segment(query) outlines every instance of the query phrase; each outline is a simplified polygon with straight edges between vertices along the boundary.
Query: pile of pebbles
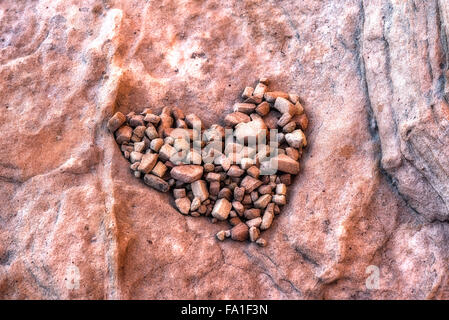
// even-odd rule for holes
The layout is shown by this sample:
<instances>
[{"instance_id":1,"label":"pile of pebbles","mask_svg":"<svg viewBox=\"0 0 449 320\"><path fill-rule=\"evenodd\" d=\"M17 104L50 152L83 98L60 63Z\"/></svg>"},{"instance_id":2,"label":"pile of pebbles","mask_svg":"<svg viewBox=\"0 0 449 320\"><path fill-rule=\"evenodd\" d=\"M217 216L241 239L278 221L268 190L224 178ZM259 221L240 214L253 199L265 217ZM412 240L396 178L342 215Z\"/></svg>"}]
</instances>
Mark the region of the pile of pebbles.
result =
<instances>
[{"instance_id":1,"label":"pile of pebbles","mask_svg":"<svg viewBox=\"0 0 449 320\"><path fill-rule=\"evenodd\" d=\"M287 201L287 187L291 184L293 176L300 172L299 160L308 142L304 133L308 125L308 119L300 102L298 95L279 91L268 91L268 78L261 78L255 88L247 87L243 90L242 101L234 105L233 112L225 116L223 126L216 124L207 129L203 125L201 119L194 114L184 115L183 111L176 107L164 107L159 115L154 114L148 107L140 114L133 112L126 115L118 112L108 121L107 127L113 134L123 154L130 162L130 168L136 178L143 178L145 184L164 193L172 190L178 211L185 215L210 217L213 223L219 220L228 220L232 228L217 232L216 237L222 241L228 238L239 241L249 240L265 247L268 242L260 236L261 232L268 229Z\"/></svg>"}]
</instances>

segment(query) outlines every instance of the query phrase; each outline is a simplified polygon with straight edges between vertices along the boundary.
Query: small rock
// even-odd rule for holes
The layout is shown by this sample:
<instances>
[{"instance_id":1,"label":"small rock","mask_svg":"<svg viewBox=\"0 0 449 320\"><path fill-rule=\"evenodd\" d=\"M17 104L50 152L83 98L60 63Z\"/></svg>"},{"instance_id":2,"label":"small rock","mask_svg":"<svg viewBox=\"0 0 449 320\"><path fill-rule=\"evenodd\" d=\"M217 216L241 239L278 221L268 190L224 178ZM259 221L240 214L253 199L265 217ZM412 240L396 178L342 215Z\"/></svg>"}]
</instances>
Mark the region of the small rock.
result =
<instances>
[{"instance_id":1,"label":"small rock","mask_svg":"<svg viewBox=\"0 0 449 320\"><path fill-rule=\"evenodd\" d=\"M227 219L232 206L230 202L226 199L224 198L220 198L222 199L217 200L213 208L212 212L212 216L219 220L225 220Z\"/></svg>"},{"instance_id":2,"label":"small rock","mask_svg":"<svg viewBox=\"0 0 449 320\"><path fill-rule=\"evenodd\" d=\"M236 112L241 112L246 114L250 114L255 110L256 106L255 104L247 103L236 103L235 105L234 103L233 111Z\"/></svg>"},{"instance_id":3,"label":"small rock","mask_svg":"<svg viewBox=\"0 0 449 320\"><path fill-rule=\"evenodd\" d=\"M236 165L232 165L227 172L227 175L231 177L239 177L244 174L245 171L238 166Z\"/></svg>"},{"instance_id":4,"label":"small rock","mask_svg":"<svg viewBox=\"0 0 449 320\"><path fill-rule=\"evenodd\" d=\"M276 186L276 194L282 195L286 195L287 191L287 188L285 184L281 183Z\"/></svg>"},{"instance_id":5,"label":"small rock","mask_svg":"<svg viewBox=\"0 0 449 320\"><path fill-rule=\"evenodd\" d=\"M273 203L277 204L278 205L285 205L286 203L286 196L284 195L274 195L272 198Z\"/></svg>"},{"instance_id":6,"label":"small rock","mask_svg":"<svg viewBox=\"0 0 449 320\"><path fill-rule=\"evenodd\" d=\"M269 185L263 185L258 188L258 191L261 195L270 194L272 193L272 187Z\"/></svg>"},{"instance_id":7,"label":"small rock","mask_svg":"<svg viewBox=\"0 0 449 320\"><path fill-rule=\"evenodd\" d=\"M288 93L283 92L279 91L276 91L272 92L265 92L264 95L264 99L269 102L271 103L275 102L275 100L279 97L281 97L285 99L288 99L289 97Z\"/></svg>"},{"instance_id":8,"label":"small rock","mask_svg":"<svg viewBox=\"0 0 449 320\"><path fill-rule=\"evenodd\" d=\"M259 229L253 226L254 227L249 228L249 237L251 242L255 242L259 237L260 236L260 232Z\"/></svg>"},{"instance_id":9,"label":"small rock","mask_svg":"<svg viewBox=\"0 0 449 320\"><path fill-rule=\"evenodd\" d=\"M128 122L130 126L135 127L140 126L144 126L144 116L142 115L131 115L133 116L129 117Z\"/></svg>"},{"instance_id":10,"label":"small rock","mask_svg":"<svg viewBox=\"0 0 449 320\"><path fill-rule=\"evenodd\" d=\"M292 174L298 174L300 169L299 162L294 160L286 155L284 154L279 154L279 155L270 159L270 162L271 168L276 168L281 171Z\"/></svg>"},{"instance_id":11,"label":"small rock","mask_svg":"<svg viewBox=\"0 0 449 320\"><path fill-rule=\"evenodd\" d=\"M146 128L145 126L137 126L133 131L133 135L134 135L140 138L141 140L144 137Z\"/></svg>"},{"instance_id":12,"label":"small rock","mask_svg":"<svg viewBox=\"0 0 449 320\"><path fill-rule=\"evenodd\" d=\"M175 189L173 190L173 194L176 200L177 199L186 197L186 189L184 188L178 188L180 189Z\"/></svg>"},{"instance_id":13,"label":"small rock","mask_svg":"<svg viewBox=\"0 0 449 320\"><path fill-rule=\"evenodd\" d=\"M146 127L145 133L150 140L157 138L159 136L157 131L155 127L151 124L149 122L147 129Z\"/></svg>"},{"instance_id":14,"label":"small rock","mask_svg":"<svg viewBox=\"0 0 449 320\"><path fill-rule=\"evenodd\" d=\"M245 212L245 209L242 203L238 201L233 201L232 204L232 206L239 216L243 216L244 210Z\"/></svg>"},{"instance_id":15,"label":"small rock","mask_svg":"<svg viewBox=\"0 0 449 320\"><path fill-rule=\"evenodd\" d=\"M219 231L216 235L217 239L221 241L224 241L226 237L225 232L225 230L223 230Z\"/></svg>"},{"instance_id":16,"label":"small rock","mask_svg":"<svg viewBox=\"0 0 449 320\"><path fill-rule=\"evenodd\" d=\"M282 115L277 122L277 125L281 127L283 127L288 123L289 123L292 118L292 115L289 113L283 113Z\"/></svg>"},{"instance_id":17,"label":"small rock","mask_svg":"<svg viewBox=\"0 0 449 320\"><path fill-rule=\"evenodd\" d=\"M239 185L245 189L246 193L250 193L260 186L262 183L261 181L250 176L245 176Z\"/></svg>"},{"instance_id":18,"label":"small rock","mask_svg":"<svg viewBox=\"0 0 449 320\"><path fill-rule=\"evenodd\" d=\"M255 88L252 96L255 98L262 100L263 96L264 98L264 93L265 93L267 89L267 85L263 83L259 82Z\"/></svg>"},{"instance_id":19,"label":"small rock","mask_svg":"<svg viewBox=\"0 0 449 320\"><path fill-rule=\"evenodd\" d=\"M163 162L159 161L158 161L151 171L151 173L161 178L164 176L167 171L167 167L166 166Z\"/></svg>"},{"instance_id":20,"label":"small rock","mask_svg":"<svg viewBox=\"0 0 449 320\"><path fill-rule=\"evenodd\" d=\"M214 164L210 163L206 163L202 166L204 167L204 171L207 172L213 172L215 167Z\"/></svg>"},{"instance_id":21,"label":"small rock","mask_svg":"<svg viewBox=\"0 0 449 320\"><path fill-rule=\"evenodd\" d=\"M287 156L288 156L294 160L297 161L299 158L299 151L296 149L291 147L287 147L285 150Z\"/></svg>"},{"instance_id":22,"label":"small rock","mask_svg":"<svg viewBox=\"0 0 449 320\"><path fill-rule=\"evenodd\" d=\"M242 158L240 161L240 166L243 170L247 170L249 168L254 165L255 161L253 159L249 158Z\"/></svg>"},{"instance_id":23,"label":"small rock","mask_svg":"<svg viewBox=\"0 0 449 320\"><path fill-rule=\"evenodd\" d=\"M256 179L259 178L260 173L260 169L256 166L251 166L251 167L247 169L247 174Z\"/></svg>"},{"instance_id":24,"label":"small rock","mask_svg":"<svg viewBox=\"0 0 449 320\"><path fill-rule=\"evenodd\" d=\"M280 182L288 186L291 184L291 175L289 174L282 174L284 175L280 175Z\"/></svg>"},{"instance_id":25,"label":"small rock","mask_svg":"<svg viewBox=\"0 0 449 320\"><path fill-rule=\"evenodd\" d=\"M178 209L181 213L186 215L187 214L189 213L191 205L191 202L189 198L185 197L184 198L180 198L175 200L176 205Z\"/></svg>"},{"instance_id":26,"label":"small rock","mask_svg":"<svg viewBox=\"0 0 449 320\"><path fill-rule=\"evenodd\" d=\"M285 125L282 129L284 133L289 133L293 132L296 128L296 123L293 121L291 121Z\"/></svg>"},{"instance_id":27,"label":"small rock","mask_svg":"<svg viewBox=\"0 0 449 320\"><path fill-rule=\"evenodd\" d=\"M141 163L139 167L138 166L138 170L146 174L148 173L152 170L156 163L158 159L158 154L150 153L148 153L142 156L141 159Z\"/></svg>"},{"instance_id":28,"label":"small rock","mask_svg":"<svg viewBox=\"0 0 449 320\"><path fill-rule=\"evenodd\" d=\"M259 197L259 195L257 191L254 191L250 193L251 201L254 203Z\"/></svg>"},{"instance_id":29,"label":"small rock","mask_svg":"<svg viewBox=\"0 0 449 320\"><path fill-rule=\"evenodd\" d=\"M297 129L292 132L285 135L285 138L290 147L292 147L298 149L307 146L307 142L305 134L299 129Z\"/></svg>"},{"instance_id":30,"label":"small rock","mask_svg":"<svg viewBox=\"0 0 449 320\"><path fill-rule=\"evenodd\" d=\"M254 91L254 88L250 87L245 87L244 92L243 90L242 97L243 99L247 99L247 98L251 97Z\"/></svg>"},{"instance_id":31,"label":"small rock","mask_svg":"<svg viewBox=\"0 0 449 320\"><path fill-rule=\"evenodd\" d=\"M212 196L217 196L220 190L220 182L218 181L211 181L209 185L209 191Z\"/></svg>"},{"instance_id":32,"label":"small rock","mask_svg":"<svg viewBox=\"0 0 449 320\"><path fill-rule=\"evenodd\" d=\"M222 188L218 194L218 198L225 198L229 200L229 201L232 200L232 191L228 188Z\"/></svg>"},{"instance_id":33,"label":"small rock","mask_svg":"<svg viewBox=\"0 0 449 320\"><path fill-rule=\"evenodd\" d=\"M191 203L190 210L192 211L196 211L201 205L201 199L197 197L194 197Z\"/></svg>"},{"instance_id":34,"label":"small rock","mask_svg":"<svg viewBox=\"0 0 449 320\"><path fill-rule=\"evenodd\" d=\"M202 122L200 118L196 115L192 113L191 113L186 116L185 120L188 126L193 129L197 131L201 131L202 126Z\"/></svg>"},{"instance_id":35,"label":"small rock","mask_svg":"<svg viewBox=\"0 0 449 320\"><path fill-rule=\"evenodd\" d=\"M163 139L161 138L155 138L157 139L153 139L150 143L150 149L156 152L159 152L161 148L164 143Z\"/></svg>"},{"instance_id":36,"label":"small rock","mask_svg":"<svg viewBox=\"0 0 449 320\"><path fill-rule=\"evenodd\" d=\"M255 218L260 217L261 213L261 209L251 208L244 211L244 217L248 220L254 219Z\"/></svg>"},{"instance_id":37,"label":"small rock","mask_svg":"<svg viewBox=\"0 0 449 320\"><path fill-rule=\"evenodd\" d=\"M292 116L296 114L296 109L294 105L289 101L285 98L281 97L276 98L276 99L273 107L283 114L286 113L290 113Z\"/></svg>"},{"instance_id":38,"label":"small rock","mask_svg":"<svg viewBox=\"0 0 449 320\"><path fill-rule=\"evenodd\" d=\"M247 195L245 195L242 201L242 204L246 205L250 205L252 202L252 200L249 194Z\"/></svg>"},{"instance_id":39,"label":"small rock","mask_svg":"<svg viewBox=\"0 0 449 320\"><path fill-rule=\"evenodd\" d=\"M130 154L130 159L131 163L140 162L142 159L143 158L143 154L139 152L132 151Z\"/></svg>"},{"instance_id":40,"label":"small rock","mask_svg":"<svg viewBox=\"0 0 449 320\"><path fill-rule=\"evenodd\" d=\"M185 116L183 112L180 108L176 107L173 107L171 111L171 113L176 122L176 120L181 120L185 119Z\"/></svg>"},{"instance_id":41,"label":"small rock","mask_svg":"<svg viewBox=\"0 0 449 320\"><path fill-rule=\"evenodd\" d=\"M258 114L263 117L267 115L268 114L270 110L270 106L268 102L264 101L262 103L258 104L255 110L257 113Z\"/></svg>"},{"instance_id":42,"label":"small rock","mask_svg":"<svg viewBox=\"0 0 449 320\"><path fill-rule=\"evenodd\" d=\"M191 183L195 181L200 179L203 173L203 167L199 165L181 165L173 168L170 172L171 176L175 179L181 181L185 183Z\"/></svg>"},{"instance_id":43,"label":"small rock","mask_svg":"<svg viewBox=\"0 0 449 320\"><path fill-rule=\"evenodd\" d=\"M295 103L299 102L299 97L298 95L293 93L289 93L289 98L288 98L293 104L297 104Z\"/></svg>"},{"instance_id":44,"label":"small rock","mask_svg":"<svg viewBox=\"0 0 449 320\"><path fill-rule=\"evenodd\" d=\"M250 117L246 114L241 112L234 112L225 116L224 121L227 126L233 127L238 124L241 123L246 123L250 121Z\"/></svg>"},{"instance_id":45,"label":"small rock","mask_svg":"<svg viewBox=\"0 0 449 320\"><path fill-rule=\"evenodd\" d=\"M160 117L156 115L151 113L147 113L145 116L144 121L152 123L154 125L158 125L158 124L160 121Z\"/></svg>"},{"instance_id":46,"label":"small rock","mask_svg":"<svg viewBox=\"0 0 449 320\"><path fill-rule=\"evenodd\" d=\"M245 241L247 238L248 240L249 230L248 226L244 223L240 223L232 228L231 231L231 239L237 241Z\"/></svg>"},{"instance_id":47,"label":"small rock","mask_svg":"<svg viewBox=\"0 0 449 320\"><path fill-rule=\"evenodd\" d=\"M167 182L160 178L154 175L150 174L145 174L144 178L144 182L151 187L162 192L167 192L169 189L170 188Z\"/></svg>"},{"instance_id":48,"label":"small rock","mask_svg":"<svg viewBox=\"0 0 449 320\"><path fill-rule=\"evenodd\" d=\"M267 245L267 241L266 240L262 238L258 238L256 242L259 246L264 247L268 246Z\"/></svg>"},{"instance_id":49,"label":"small rock","mask_svg":"<svg viewBox=\"0 0 449 320\"><path fill-rule=\"evenodd\" d=\"M255 208L264 209L265 209L270 202L272 198L272 196L268 194L267 194L260 196L254 203Z\"/></svg>"},{"instance_id":50,"label":"small rock","mask_svg":"<svg viewBox=\"0 0 449 320\"><path fill-rule=\"evenodd\" d=\"M116 142L119 144L130 141L133 131L134 130L130 127L125 125L123 126L122 126L115 132Z\"/></svg>"},{"instance_id":51,"label":"small rock","mask_svg":"<svg viewBox=\"0 0 449 320\"><path fill-rule=\"evenodd\" d=\"M120 112L116 112L109 120L107 124L107 127L110 132L113 133L119 128L126 122L126 117Z\"/></svg>"},{"instance_id":52,"label":"small rock","mask_svg":"<svg viewBox=\"0 0 449 320\"><path fill-rule=\"evenodd\" d=\"M202 202L206 200L209 196L209 191L208 193L207 185L206 181L202 180L198 180L192 183L191 184L191 188L194 195L194 196L199 198Z\"/></svg>"},{"instance_id":53,"label":"small rock","mask_svg":"<svg viewBox=\"0 0 449 320\"><path fill-rule=\"evenodd\" d=\"M234 199L237 201L242 201L245 194L245 188L243 187L238 187L234 188Z\"/></svg>"},{"instance_id":54,"label":"small rock","mask_svg":"<svg viewBox=\"0 0 449 320\"><path fill-rule=\"evenodd\" d=\"M262 224L261 222L260 228L261 230L265 230L269 228L271 225L273 221L274 217L274 205L275 204L271 203L270 204L266 209L264 212L262 219Z\"/></svg>"},{"instance_id":55,"label":"small rock","mask_svg":"<svg viewBox=\"0 0 449 320\"><path fill-rule=\"evenodd\" d=\"M145 142L143 141L141 142L135 142L134 145L134 151L137 152L142 153L144 151L145 147Z\"/></svg>"},{"instance_id":56,"label":"small rock","mask_svg":"<svg viewBox=\"0 0 449 320\"><path fill-rule=\"evenodd\" d=\"M262 218L260 217L259 217L252 219L248 220L245 222L248 227L251 228L249 227L254 227L258 228L261 224L262 222Z\"/></svg>"},{"instance_id":57,"label":"small rock","mask_svg":"<svg viewBox=\"0 0 449 320\"><path fill-rule=\"evenodd\" d=\"M220 181L221 177L221 175L217 173L213 172L209 172L206 176L206 180L210 182L213 181Z\"/></svg>"}]
</instances>

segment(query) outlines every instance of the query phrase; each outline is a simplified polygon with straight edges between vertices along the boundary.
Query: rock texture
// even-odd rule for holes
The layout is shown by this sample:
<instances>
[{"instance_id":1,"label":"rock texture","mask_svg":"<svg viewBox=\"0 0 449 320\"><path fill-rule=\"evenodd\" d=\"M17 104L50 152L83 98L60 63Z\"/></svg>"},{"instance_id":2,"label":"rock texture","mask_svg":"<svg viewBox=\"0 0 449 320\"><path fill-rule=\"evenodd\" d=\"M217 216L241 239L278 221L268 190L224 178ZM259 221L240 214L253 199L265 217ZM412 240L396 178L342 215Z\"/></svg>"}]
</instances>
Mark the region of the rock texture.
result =
<instances>
[{"instance_id":1,"label":"rock texture","mask_svg":"<svg viewBox=\"0 0 449 320\"><path fill-rule=\"evenodd\" d=\"M3 1L0 5L0 148L0 297L4 299L23 298L93 298L152 299L187 298L267 298L271 299L350 298L362 299L399 298L449 298L448 158L449 107L446 100L447 92L449 5L444 1L216 1L141 1L42 1ZM199 115L207 126L222 120L242 93L240 88L263 75L270 77L272 90L288 88L299 94L310 120L307 136L311 147L301 161L302 173L290 186L287 205L267 232L268 246L217 241L213 236L223 226L177 214L169 196L148 188L133 177L106 126L113 113L174 105ZM379 287L366 287L371 265L379 268Z\"/></svg>"}]
</instances>

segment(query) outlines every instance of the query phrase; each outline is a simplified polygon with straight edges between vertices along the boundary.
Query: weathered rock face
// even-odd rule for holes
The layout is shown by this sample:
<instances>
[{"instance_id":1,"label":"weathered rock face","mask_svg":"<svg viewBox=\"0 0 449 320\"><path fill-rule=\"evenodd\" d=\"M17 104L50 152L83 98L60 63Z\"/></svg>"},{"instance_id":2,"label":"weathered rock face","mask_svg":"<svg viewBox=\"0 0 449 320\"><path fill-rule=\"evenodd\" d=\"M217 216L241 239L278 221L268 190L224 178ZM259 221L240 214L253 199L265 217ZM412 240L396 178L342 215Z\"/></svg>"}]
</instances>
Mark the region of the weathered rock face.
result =
<instances>
[{"instance_id":1,"label":"weathered rock face","mask_svg":"<svg viewBox=\"0 0 449 320\"><path fill-rule=\"evenodd\" d=\"M74 1L4 2L0 3L0 133L0 298L271 298L448 298L449 228L447 224L449 195L448 162L449 112L446 100L448 59L446 37L449 21L449 4L442 1L291 1L276 2L212 1L203 2L160 1L148 2L91 1L82 5ZM298 93L309 117L308 150L301 161L301 173L289 188L288 203L266 234L269 246L262 248L254 244L216 241L214 234L226 225L220 222L213 226L205 219L186 217L176 212L175 201L135 180L105 124L116 110L124 112L174 105L200 116L207 126L222 120L239 98L241 88L264 75L270 78L272 90L287 88ZM379 267L379 287L366 286L368 266Z\"/></svg>"}]
</instances>

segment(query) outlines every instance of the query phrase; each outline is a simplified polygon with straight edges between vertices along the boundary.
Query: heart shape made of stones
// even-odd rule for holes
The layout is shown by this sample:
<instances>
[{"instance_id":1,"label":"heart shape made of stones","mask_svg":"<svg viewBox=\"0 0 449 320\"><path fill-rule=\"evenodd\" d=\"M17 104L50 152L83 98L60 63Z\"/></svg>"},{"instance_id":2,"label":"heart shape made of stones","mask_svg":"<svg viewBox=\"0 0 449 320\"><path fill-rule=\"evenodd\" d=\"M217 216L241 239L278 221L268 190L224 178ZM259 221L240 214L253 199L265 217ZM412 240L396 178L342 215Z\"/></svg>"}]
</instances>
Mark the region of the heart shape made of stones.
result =
<instances>
[{"instance_id":1,"label":"heart shape made of stones","mask_svg":"<svg viewBox=\"0 0 449 320\"><path fill-rule=\"evenodd\" d=\"M216 235L217 239L222 241L227 238L239 241L251 240L261 246L267 246L267 241L260 236L261 231L269 229L274 217L280 213L281 207L286 204L287 188L292 182L292 177L300 172L299 160L308 142L304 133L308 126L308 120L297 94L275 91L268 91L268 78L261 78L255 87L246 87L242 94L243 101L234 104L233 111L224 117L224 126L215 124L206 129L199 117L194 114L185 115L179 107L164 107L159 115L154 114L149 107L139 114L132 112L125 116L120 112L115 113L109 120L107 126L110 132L114 134L123 154L131 163L130 167L136 178L142 178L147 185L162 192L172 190L178 211L184 215L199 216L212 216L212 222L219 220L228 220L232 229L219 231Z\"/></svg>"}]
</instances>

